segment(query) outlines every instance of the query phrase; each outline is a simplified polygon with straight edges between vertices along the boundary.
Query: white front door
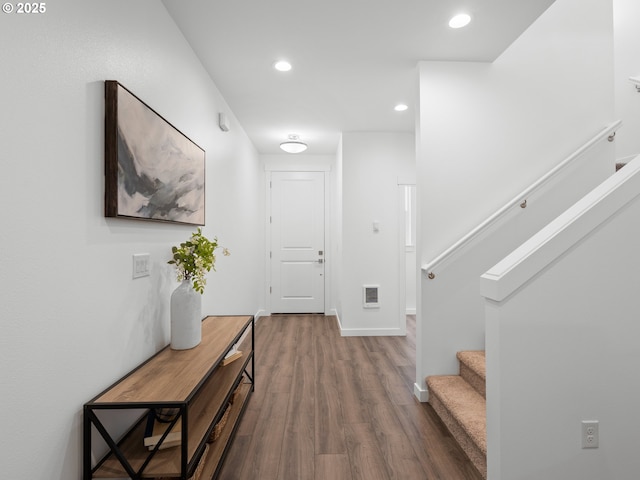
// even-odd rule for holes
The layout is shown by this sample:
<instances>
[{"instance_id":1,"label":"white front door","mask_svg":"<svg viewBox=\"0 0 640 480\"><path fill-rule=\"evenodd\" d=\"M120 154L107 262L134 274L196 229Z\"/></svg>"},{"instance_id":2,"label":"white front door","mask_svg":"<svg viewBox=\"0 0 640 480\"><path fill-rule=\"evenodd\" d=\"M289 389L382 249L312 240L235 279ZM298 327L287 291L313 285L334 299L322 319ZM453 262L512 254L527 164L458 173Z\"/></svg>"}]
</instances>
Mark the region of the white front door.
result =
<instances>
[{"instance_id":1,"label":"white front door","mask_svg":"<svg viewBox=\"0 0 640 480\"><path fill-rule=\"evenodd\" d=\"M271 172L271 179L271 313L324 313L324 263L325 259L324 232L324 172Z\"/></svg>"}]
</instances>

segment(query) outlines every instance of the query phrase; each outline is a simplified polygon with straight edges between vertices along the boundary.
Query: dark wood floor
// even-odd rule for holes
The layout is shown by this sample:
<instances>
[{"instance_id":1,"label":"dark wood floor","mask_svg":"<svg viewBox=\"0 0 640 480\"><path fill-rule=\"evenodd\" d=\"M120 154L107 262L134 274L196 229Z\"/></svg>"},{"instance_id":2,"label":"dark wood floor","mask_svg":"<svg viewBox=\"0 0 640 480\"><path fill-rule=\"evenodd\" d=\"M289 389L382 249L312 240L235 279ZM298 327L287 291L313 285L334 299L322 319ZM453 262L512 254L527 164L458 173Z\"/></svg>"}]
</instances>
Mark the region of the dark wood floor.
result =
<instances>
[{"instance_id":1,"label":"dark wood floor","mask_svg":"<svg viewBox=\"0 0 640 480\"><path fill-rule=\"evenodd\" d=\"M372 480L403 479L482 480L429 405L419 403L412 394L415 377L415 319L409 316L407 337L340 337L335 318L318 315L289 316L280 315L260 318L256 328L256 377L255 390L240 425L221 473L221 479L268 480Z\"/></svg>"}]
</instances>

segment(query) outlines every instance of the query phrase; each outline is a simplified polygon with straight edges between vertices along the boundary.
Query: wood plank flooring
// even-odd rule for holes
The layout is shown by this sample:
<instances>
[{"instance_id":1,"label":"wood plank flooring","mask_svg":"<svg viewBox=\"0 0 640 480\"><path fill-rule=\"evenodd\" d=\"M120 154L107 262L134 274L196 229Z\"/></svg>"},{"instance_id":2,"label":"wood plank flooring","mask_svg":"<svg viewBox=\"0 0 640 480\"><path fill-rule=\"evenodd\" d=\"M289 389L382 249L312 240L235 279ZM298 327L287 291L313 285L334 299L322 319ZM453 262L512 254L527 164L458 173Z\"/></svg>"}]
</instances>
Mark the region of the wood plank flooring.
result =
<instances>
[{"instance_id":1,"label":"wood plank flooring","mask_svg":"<svg viewBox=\"0 0 640 480\"><path fill-rule=\"evenodd\" d=\"M480 476L429 405L419 403L412 394L415 377L415 317L408 317L408 337L340 337L335 318L321 315L278 315L260 318L256 327L256 380L255 389L219 477L226 480L436 480L482 480Z\"/></svg>"}]
</instances>

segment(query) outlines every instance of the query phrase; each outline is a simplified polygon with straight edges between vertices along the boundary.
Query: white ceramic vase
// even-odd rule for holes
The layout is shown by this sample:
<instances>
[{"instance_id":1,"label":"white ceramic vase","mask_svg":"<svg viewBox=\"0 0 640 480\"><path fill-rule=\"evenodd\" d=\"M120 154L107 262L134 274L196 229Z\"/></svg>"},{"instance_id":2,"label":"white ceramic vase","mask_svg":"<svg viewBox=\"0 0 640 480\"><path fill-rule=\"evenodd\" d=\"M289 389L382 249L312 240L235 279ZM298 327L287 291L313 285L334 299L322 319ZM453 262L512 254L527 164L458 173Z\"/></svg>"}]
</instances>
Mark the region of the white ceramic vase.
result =
<instances>
[{"instance_id":1,"label":"white ceramic vase","mask_svg":"<svg viewBox=\"0 0 640 480\"><path fill-rule=\"evenodd\" d=\"M184 280L174 291L171 296L171 349L178 350L184 350L193 348L201 342L202 334L201 299L201 295L193 289L190 280Z\"/></svg>"}]
</instances>

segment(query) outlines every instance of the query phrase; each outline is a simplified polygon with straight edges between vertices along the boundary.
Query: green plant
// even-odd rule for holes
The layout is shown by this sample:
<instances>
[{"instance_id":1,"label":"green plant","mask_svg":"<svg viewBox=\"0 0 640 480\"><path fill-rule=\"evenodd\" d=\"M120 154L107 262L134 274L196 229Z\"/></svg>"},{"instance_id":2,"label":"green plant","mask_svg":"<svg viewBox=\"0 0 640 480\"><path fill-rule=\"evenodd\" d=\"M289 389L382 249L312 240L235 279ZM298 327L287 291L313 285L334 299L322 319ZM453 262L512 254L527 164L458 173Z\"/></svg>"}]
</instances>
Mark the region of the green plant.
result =
<instances>
[{"instance_id":1,"label":"green plant","mask_svg":"<svg viewBox=\"0 0 640 480\"><path fill-rule=\"evenodd\" d=\"M192 281L194 290L202 294L206 285L206 275L212 268L215 272L216 249L221 248L225 256L230 255L230 251L226 248L219 246L217 236L211 241L203 235L200 227L196 232L192 233L191 238L185 242L181 243L179 247L172 246L173 259L167 262L176 266L177 278L179 282L186 280Z\"/></svg>"}]
</instances>

